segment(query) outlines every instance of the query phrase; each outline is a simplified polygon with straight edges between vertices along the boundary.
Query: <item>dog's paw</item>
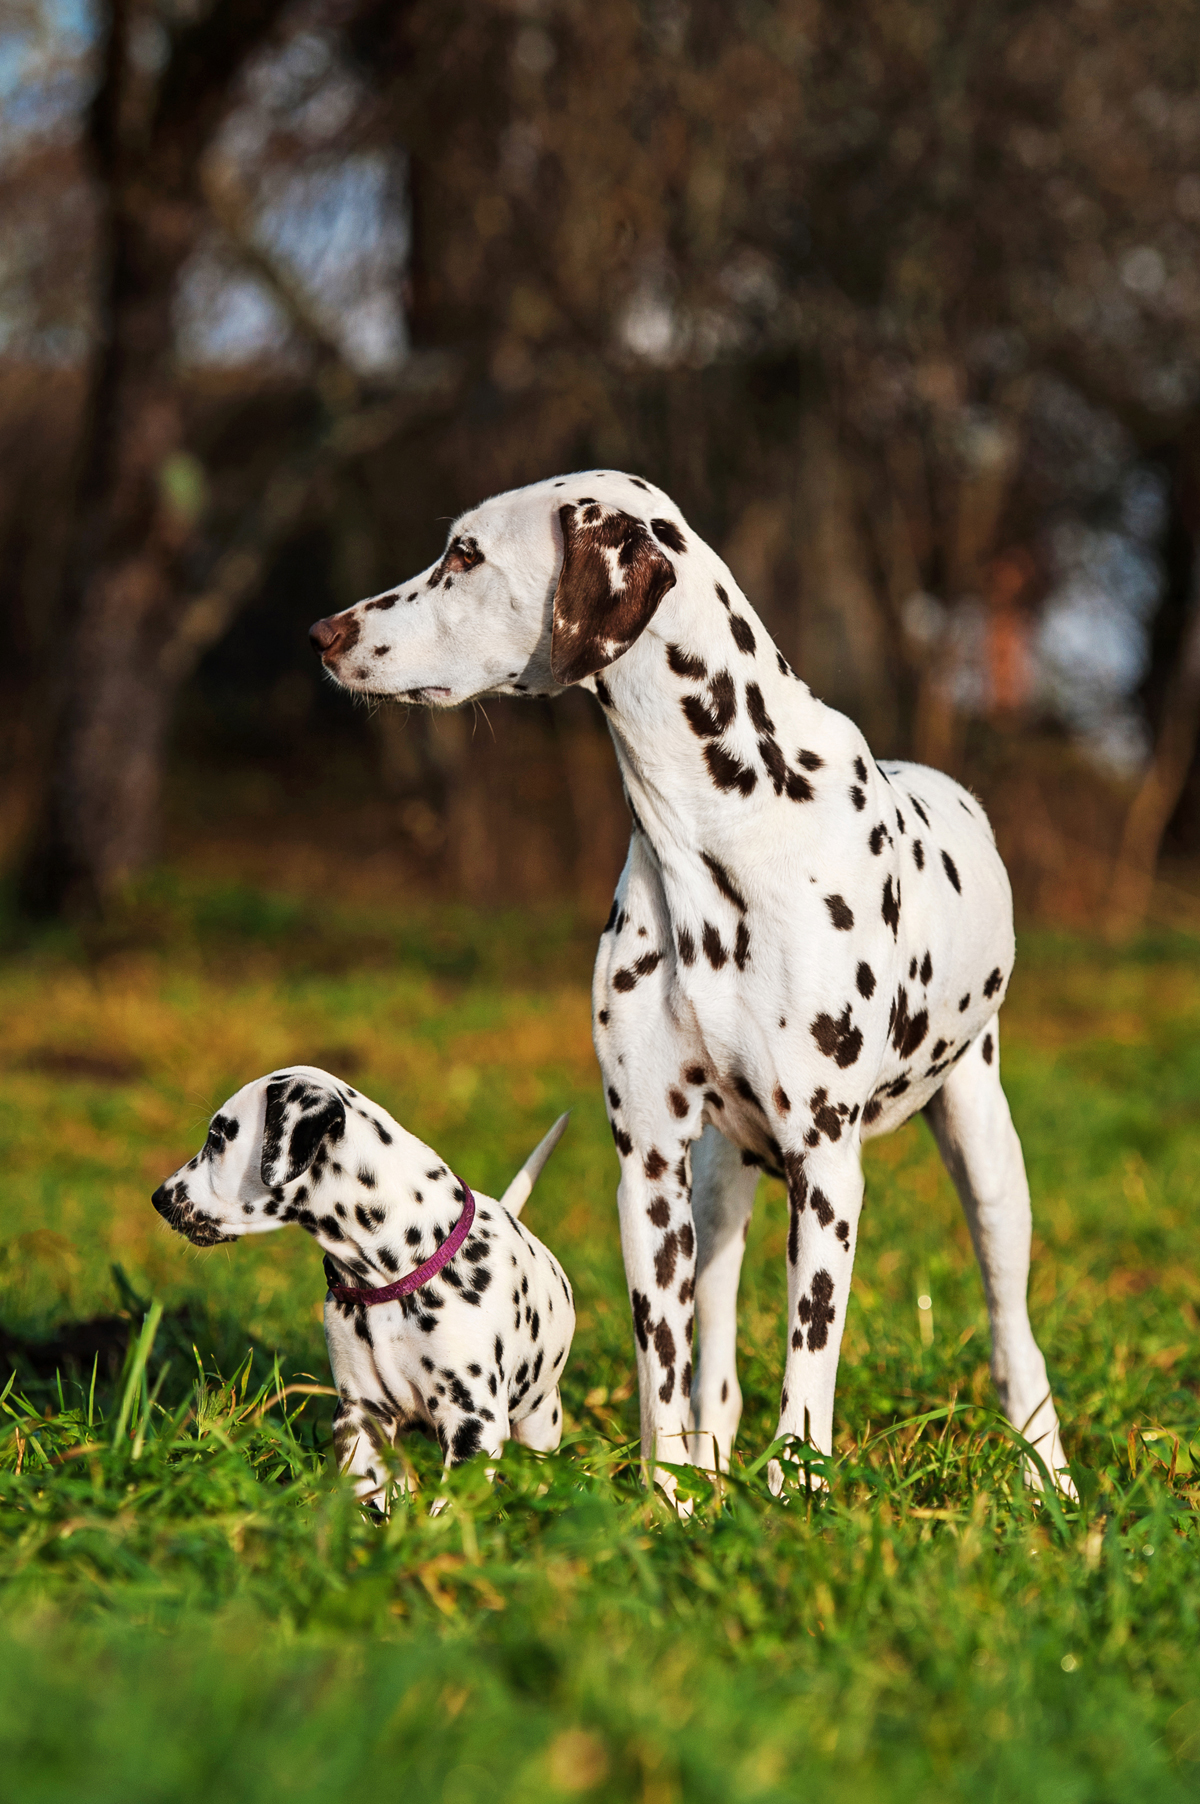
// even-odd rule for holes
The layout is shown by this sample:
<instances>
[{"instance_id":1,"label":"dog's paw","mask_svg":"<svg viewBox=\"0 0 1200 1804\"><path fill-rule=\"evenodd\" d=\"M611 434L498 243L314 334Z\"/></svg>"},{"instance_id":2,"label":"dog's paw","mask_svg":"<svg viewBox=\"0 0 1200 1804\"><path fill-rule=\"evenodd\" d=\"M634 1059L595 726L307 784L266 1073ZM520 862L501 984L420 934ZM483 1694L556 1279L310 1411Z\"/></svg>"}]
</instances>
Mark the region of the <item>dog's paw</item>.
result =
<instances>
[{"instance_id":1,"label":"dog's paw","mask_svg":"<svg viewBox=\"0 0 1200 1804\"><path fill-rule=\"evenodd\" d=\"M1048 1396L1024 1428L1024 1438L1034 1447L1060 1495L1071 1502L1078 1502L1078 1493L1070 1473L1058 1423L1051 1401ZM1023 1461L1023 1474L1026 1487L1037 1492L1045 1492L1045 1477L1039 1464L1026 1455Z\"/></svg>"},{"instance_id":2,"label":"dog's paw","mask_svg":"<svg viewBox=\"0 0 1200 1804\"><path fill-rule=\"evenodd\" d=\"M1076 1504L1079 1500L1078 1491L1066 1463L1065 1454L1055 1435L1056 1445L1049 1457L1043 1455L1055 1488L1061 1497ZM1046 1488L1042 1470L1027 1456L1023 1461L1023 1475L1025 1487L1043 1495Z\"/></svg>"},{"instance_id":3,"label":"dog's paw","mask_svg":"<svg viewBox=\"0 0 1200 1804\"><path fill-rule=\"evenodd\" d=\"M654 1489L674 1512L680 1521L689 1521L694 1513L695 1504L693 1499L680 1495L678 1482L676 1474L661 1467L655 1467L653 1472L651 1481Z\"/></svg>"}]
</instances>

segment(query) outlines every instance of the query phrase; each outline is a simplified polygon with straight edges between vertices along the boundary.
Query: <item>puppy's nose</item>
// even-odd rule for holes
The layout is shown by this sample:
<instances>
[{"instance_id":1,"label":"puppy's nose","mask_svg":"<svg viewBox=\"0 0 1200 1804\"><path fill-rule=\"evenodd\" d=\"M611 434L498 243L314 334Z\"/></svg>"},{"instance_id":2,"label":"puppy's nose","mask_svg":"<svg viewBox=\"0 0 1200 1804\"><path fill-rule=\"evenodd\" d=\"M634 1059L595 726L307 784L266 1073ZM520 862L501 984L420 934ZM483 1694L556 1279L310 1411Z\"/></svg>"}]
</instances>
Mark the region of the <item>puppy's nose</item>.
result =
<instances>
[{"instance_id":1,"label":"puppy's nose","mask_svg":"<svg viewBox=\"0 0 1200 1804\"><path fill-rule=\"evenodd\" d=\"M309 628L309 638L315 653L322 658L339 653L347 634L347 622L334 617L327 617L318 620Z\"/></svg>"},{"instance_id":2,"label":"puppy's nose","mask_svg":"<svg viewBox=\"0 0 1200 1804\"><path fill-rule=\"evenodd\" d=\"M154 1192L150 1200L155 1210L164 1218L168 1216L171 1206L171 1197L168 1183L164 1182Z\"/></svg>"}]
</instances>

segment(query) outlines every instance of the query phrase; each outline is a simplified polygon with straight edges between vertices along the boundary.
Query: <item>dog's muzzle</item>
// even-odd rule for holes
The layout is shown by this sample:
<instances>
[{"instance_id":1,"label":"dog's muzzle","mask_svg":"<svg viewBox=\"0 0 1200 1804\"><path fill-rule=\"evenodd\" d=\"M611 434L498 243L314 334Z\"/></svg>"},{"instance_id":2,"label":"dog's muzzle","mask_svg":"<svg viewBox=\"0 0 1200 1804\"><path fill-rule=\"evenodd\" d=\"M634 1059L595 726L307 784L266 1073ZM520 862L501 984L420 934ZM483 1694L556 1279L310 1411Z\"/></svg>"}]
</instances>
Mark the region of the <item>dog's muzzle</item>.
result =
<instances>
[{"instance_id":1,"label":"dog's muzzle","mask_svg":"<svg viewBox=\"0 0 1200 1804\"><path fill-rule=\"evenodd\" d=\"M309 639L315 653L325 663L339 658L352 647L360 635L361 629L358 620L348 616L336 616L319 619L309 628Z\"/></svg>"},{"instance_id":2,"label":"dog's muzzle","mask_svg":"<svg viewBox=\"0 0 1200 1804\"><path fill-rule=\"evenodd\" d=\"M182 1186L165 1182L156 1189L151 1198L152 1205L168 1225L196 1246L205 1248L234 1241L238 1236L225 1233L214 1219L195 1209Z\"/></svg>"}]
</instances>

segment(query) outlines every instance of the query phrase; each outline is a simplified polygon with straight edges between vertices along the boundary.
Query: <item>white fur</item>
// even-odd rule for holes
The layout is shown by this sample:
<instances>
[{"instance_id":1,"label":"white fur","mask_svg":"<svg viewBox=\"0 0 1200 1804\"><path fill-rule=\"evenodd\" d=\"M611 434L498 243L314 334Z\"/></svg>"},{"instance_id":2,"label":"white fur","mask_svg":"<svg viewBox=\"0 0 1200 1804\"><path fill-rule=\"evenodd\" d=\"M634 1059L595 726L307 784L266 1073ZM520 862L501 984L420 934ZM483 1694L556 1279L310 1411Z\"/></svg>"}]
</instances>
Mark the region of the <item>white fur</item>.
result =
<instances>
[{"instance_id":1,"label":"white fur","mask_svg":"<svg viewBox=\"0 0 1200 1804\"><path fill-rule=\"evenodd\" d=\"M1066 1488L1070 1484L1043 1361L1027 1319L1030 1204L1021 1151L1000 1083L997 1021L1015 954L1009 884L980 804L946 776L920 766L876 763L855 724L816 699L783 660L724 565L662 492L619 472L583 472L496 497L454 523L445 557L418 577L313 628L326 665L345 687L450 707L486 693L553 693L554 634L573 598L559 593L566 535L587 518L639 522L674 568L674 582L629 648L583 682L604 704L635 826L594 974L595 1041L622 1165L617 1207L636 1326L644 1456L727 1466L741 1408L735 1369L736 1291L759 1165L787 1175L790 1203L788 1344L778 1432L831 1451L835 1381L862 1196L860 1144L924 1108L963 1201L983 1273L993 1336L992 1368L1003 1408ZM735 712L724 722L718 704L732 683ZM577 642L581 628L571 618L558 642Z\"/></svg>"}]
</instances>

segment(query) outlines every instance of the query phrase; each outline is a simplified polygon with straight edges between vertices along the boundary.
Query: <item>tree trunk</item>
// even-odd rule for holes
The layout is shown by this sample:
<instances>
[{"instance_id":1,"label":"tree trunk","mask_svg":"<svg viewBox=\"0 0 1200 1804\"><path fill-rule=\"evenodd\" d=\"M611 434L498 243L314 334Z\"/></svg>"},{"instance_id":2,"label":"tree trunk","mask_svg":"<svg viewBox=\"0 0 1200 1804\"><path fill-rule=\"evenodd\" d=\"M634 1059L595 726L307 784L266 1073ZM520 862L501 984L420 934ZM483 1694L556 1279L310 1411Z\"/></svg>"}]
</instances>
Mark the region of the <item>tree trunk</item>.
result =
<instances>
[{"instance_id":1,"label":"tree trunk","mask_svg":"<svg viewBox=\"0 0 1200 1804\"><path fill-rule=\"evenodd\" d=\"M859 723L875 751L885 753L893 748L897 729L897 692L889 661L886 631L862 547L855 510L851 472L834 424L824 412L812 407L801 420L796 492L796 542L801 548L797 669L816 694L832 705L844 709Z\"/></svg>"},{"instance_id":2,"label":"tree trunk","mask_svg":"<svg viewBox=\"0 0 1200 1804\"><path fill-rule=\"evenodd\" d=\"M232 78L273 27L284 0L218 0L198 19L175 30L170 58L152 93L130 57L131 8L127 0L111 0L101 78L90 116L90 146L99 189L100 243L98 326L58 639L65 648L51 711L49 774L39 818L19 886L25 908L39 915L92 913L154 849L166 733L180 675L165 654L186 601L178 565L198 517L197 475L186 453L182 397L174 364L173 301L178 273L196 244L205 213L199 187L201 157L226 104Z\"/></svg>"},{"instance_id":3,"label":"tree trunk","mask_svg":"<svg viewBox=\"0 0 1200 1804\"><path fill-rule=\"evenodd\" d=\"M67 651L51 757L51 781L21 891L27 907L40 914L92 912L153 851L165 733L174 691L159 665L178 607L178 558L195 521L172 476L186 472L182 404L172 366L171 304L177 273L193 244L197 223L190 209L120 190L107 196L110 273L106 329L98 350L62 628Z\"/></svg>"}]
</instances>

